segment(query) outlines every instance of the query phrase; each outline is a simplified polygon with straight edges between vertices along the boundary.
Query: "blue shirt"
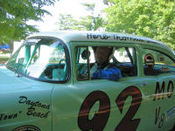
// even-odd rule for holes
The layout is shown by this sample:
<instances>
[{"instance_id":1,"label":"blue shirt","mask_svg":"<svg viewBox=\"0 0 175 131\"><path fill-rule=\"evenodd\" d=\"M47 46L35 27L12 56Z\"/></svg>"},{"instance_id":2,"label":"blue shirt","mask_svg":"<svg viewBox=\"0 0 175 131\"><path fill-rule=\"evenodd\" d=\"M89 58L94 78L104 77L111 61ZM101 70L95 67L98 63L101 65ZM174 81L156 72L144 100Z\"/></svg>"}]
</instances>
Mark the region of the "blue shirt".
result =
<instances>
[{"instance_id":1,"label":"blue shirt","mask_svg":"<svg viewBox=\"0 0 175 131\"><path fill-rule=\"evenodd\" d=\"M118 80L122 77L121 72L117 67L110 67L107 69L99 69L95 72L92 74L92 79L105 79L114 80Z\"/></svg>"}]
</instances>

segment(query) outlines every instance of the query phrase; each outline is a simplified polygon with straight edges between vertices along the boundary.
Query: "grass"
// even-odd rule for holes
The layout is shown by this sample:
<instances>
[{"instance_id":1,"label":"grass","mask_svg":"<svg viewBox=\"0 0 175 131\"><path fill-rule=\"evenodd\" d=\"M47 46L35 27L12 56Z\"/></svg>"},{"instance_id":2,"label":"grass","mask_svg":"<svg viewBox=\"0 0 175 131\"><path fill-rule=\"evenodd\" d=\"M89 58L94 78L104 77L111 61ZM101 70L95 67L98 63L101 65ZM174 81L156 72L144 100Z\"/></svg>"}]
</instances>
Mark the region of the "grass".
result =
<instances>
[{"instance_id":1,"label":"grass","mask_svg":"<svg viewBox=\"0 0 175 131\"><path fill-rule=\"evenodd\" d=\"M0 58L0 64L4 64L8 59L9 58Z\"/></svg>"},{"instance_id":2,"label":"grass","mask_svg":"<svg viewBox=\"0 0 175 131\"><path fill-rule=\"evenodd\" d=\"M3 56L5 55L0 55L0 64L4 64L6 62L8 62L6 61L10 58L9 57L8 55Z\"/></svg>"}]
</instances>

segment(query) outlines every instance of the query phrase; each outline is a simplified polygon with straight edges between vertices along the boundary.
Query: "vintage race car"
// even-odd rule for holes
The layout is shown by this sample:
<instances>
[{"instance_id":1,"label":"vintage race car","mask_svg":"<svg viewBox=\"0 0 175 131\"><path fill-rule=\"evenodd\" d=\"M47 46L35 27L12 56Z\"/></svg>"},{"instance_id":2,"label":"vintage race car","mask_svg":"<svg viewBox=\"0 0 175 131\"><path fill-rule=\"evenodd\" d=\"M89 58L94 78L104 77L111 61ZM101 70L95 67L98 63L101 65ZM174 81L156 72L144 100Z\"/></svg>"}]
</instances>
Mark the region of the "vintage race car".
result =
<instances>
[{"instance_id":1,"label":"vintage race car","mask_svg":"<svg viewBox=\"0 0 175 131\"><path fill-rule=\"evenodd\" d=\"M1 80L0 87L0 131L89 131L137 131L175 131L175 53L169 48L162 43L148 38L135 36L126 34L86 32L56 32L54 33L39 33L28 37L21 47L14 53L5 66L1 66L0 71L0 76ZM94 49L100 46L106 47L112 47L112 52L110 58L110 63L116 66L121 72L122 78L115 80L108 79L108 77L104 77L100 79L92 79L92 69L96 62L94 54Z\"/></svg>"}]
</instances>

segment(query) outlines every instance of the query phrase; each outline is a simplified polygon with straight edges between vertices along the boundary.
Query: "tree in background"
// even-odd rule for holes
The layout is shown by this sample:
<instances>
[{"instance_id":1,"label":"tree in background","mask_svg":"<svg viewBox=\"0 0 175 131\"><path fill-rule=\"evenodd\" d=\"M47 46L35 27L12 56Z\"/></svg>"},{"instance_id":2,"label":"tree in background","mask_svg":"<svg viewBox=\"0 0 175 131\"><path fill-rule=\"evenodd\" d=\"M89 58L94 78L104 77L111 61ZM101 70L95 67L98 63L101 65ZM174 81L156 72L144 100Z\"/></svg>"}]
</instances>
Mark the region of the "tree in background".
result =
<instances>
[{"instance_id":1,"label":"tree in background","mask_svg":"<svg viewBox=\"0 0 175 131\"><path fill-rule=\"evenodd\" d=\"M37 31L37 29L33 26L27 24L26 22L30 20L34 20L36 21L41 20L41 15L42 17L45 13L49 14L49 12L48 12L42 8L43 6L47 5L47 6L52 4L56 1L54 0L0 0L0 43L4 43L8 42L12 40L18 40L26 37L27 34L31 32Z\"/></svg>"},{"instance_id":2,"label":"tree in background","mask_svg":"<svg viewBox=\"0 0 175 131\"><path fill-rule=\"evenodd\" d=\"M175 49L175 16L174 18L175 10L175 5L174 1L168 0L116 0L109 0L110 4L109 8L106 9L107 16L108 22L106 26L107 31L119 32L130 33L134 34L153 38L161 41L165 43Z\"/></svg>"},{"instance_id":3,"label":"tree in background","mask_svg":"<svg viewBox=\"0 0 175 131\"><path fill-rule=\"evenodd\" d=\"M58 23L59 25L59 30L97 30L102 27L103 27L104 20L103 19L99 13L97 16L94 16L95 6L95 4L91 4L85 3L82 5L84 5L86 9L90 12L90 15L84 17L80 17L80 19L79 20L75 20L72 16L68 14L69 15L60 15L60 18Z\"/></svg>"},{"instance_id":4,"label":"tree in background","mask_svg":"<svg viewBox=\"0 0 175 131\"><path fill-rule=\"evenodd\" d=\"M73 17L69 14L60 14L58 23L57 23L59 26L59 30L73 30L73 29L75 26L77 21L73 19Z\"/></svg>"}]
</instances>

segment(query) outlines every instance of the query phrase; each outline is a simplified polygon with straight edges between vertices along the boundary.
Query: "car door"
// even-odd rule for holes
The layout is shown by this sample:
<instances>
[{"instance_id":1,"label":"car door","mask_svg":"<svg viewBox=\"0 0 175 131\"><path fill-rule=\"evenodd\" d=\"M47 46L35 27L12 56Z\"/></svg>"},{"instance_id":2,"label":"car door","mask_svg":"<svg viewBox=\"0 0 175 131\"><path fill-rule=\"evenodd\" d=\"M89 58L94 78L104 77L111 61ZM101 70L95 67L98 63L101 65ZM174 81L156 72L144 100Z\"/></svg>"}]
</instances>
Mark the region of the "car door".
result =
<instances>
[{"instance_id":1,"label":"car door","mask_svg":"<svg viewBox=\"0 0 175 131\"><path fill-rule=\"evenodd\" d=\"M76 76L73 84L68 83L60 88L55 88L53 92L53 119L53 130L62 130L60 129L69 130L127 130L145 130L153 128L148 126L153 123L148 119L154 117L154 115L150 106L151 103L146 98L151 95L149 91L145 96L144 88L145 90L145 81L142 79L140 79L139 63L140 61L136 55L138 53L136 47L125 46L122 44L123 48L115 47L114 58L111 57L111 62L117 62L118 60L117 66L121 71L123 76L124 77L117 81L112 81L107 79L93 80L90 79L91 72L88 73L94 61L94 56L90 53L93 53L93 48L86 46L76 46L75 49L76 54L74 54L75 58L74 66L75 68L74 76ZM89 51L85 53L83 51L89 49ZM117 59L120 55L121 59ZM120 50L117 53L116 50ZM76 61L77 59L82 61ZM85 71L81 71L82 68ZM150 111L146 108L150 108ZM86 73L82 75L81 73ZM77 57L78 51L79 53ZM127 52L130 51L130 53Z\"/></svg>"},{"instance_id":2,"label":"car door","mask_svg":"<svg viewBox=\"0 0 175 131\"><path fill-rule=\"evenodd\" d=\"M139 59L139 52L137 52L138 48L134 47L126 46L116 46L115 49L113 58L112 62L116 62L117 67L121 70L122 74L122 78L118 81L104 80L93 80L87 81L88 75L82 79L77 79L79 80L76 85L81 93L77 95L82 100L78 115L78 127L82 130L124 130L128 131L133 130L140 130L142 131L150 129L151 131L153 128L153 121L150 121L150 118L154 119L154 115L152 112L155 106L150 106L152 103L148 100L152 93L147 87L145 80L141 79L140 75L141 71L139 71L139 66L141 61ZM91 57L89 61L87 59L87 63L91 64L90 60L94 58L90 55L89 57ZM78 78L81 71L77 70ZM86 50L85 47L82 47ZM138 55L136 58L136 54ZM88 66L85 67L88 68Z\"/></svg>"}]
</instances>

